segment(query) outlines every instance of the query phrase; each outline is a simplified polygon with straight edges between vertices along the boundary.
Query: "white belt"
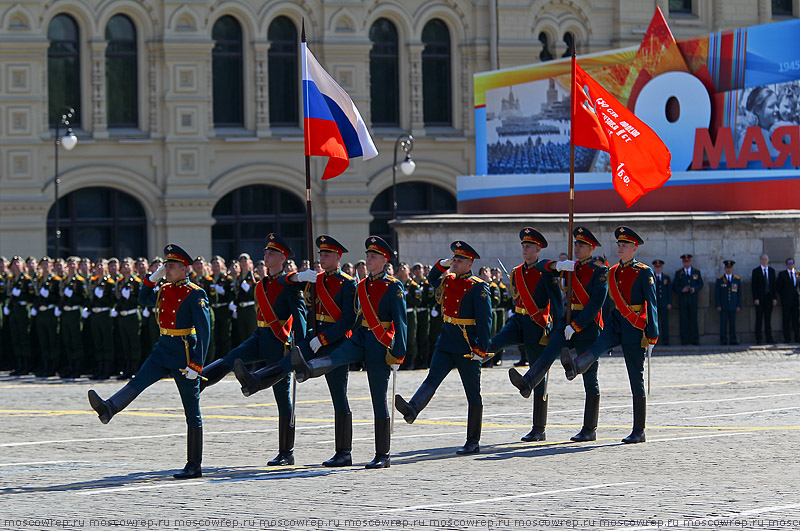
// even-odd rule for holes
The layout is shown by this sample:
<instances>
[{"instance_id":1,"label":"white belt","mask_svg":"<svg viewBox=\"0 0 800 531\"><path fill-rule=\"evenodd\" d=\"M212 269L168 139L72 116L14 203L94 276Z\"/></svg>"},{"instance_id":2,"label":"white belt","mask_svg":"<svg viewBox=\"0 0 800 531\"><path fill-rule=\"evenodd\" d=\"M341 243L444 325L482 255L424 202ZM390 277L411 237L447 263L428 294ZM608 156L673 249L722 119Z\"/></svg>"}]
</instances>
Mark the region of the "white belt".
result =
<instances>
[{"instance_id":1,"label":"white belt","mask_svg":"<svg viewBox=\"0 0 800 531\"><path fill-rule=\"evenodd\" d=\"M246 302L240 303L237 305L241 308L242 307L247 307L255 305L255 301L248 301Z\"/></svg>"},{"instance_id":2,"label":"white belt","mask_svg":"<svg viewBox=\"0 0 800 531\"><path fill-rule=\"evenodd\" d=\"M224 303L216 303L211 306L214 308L228 307L229 303L222 302Z\"/></svg>"},{"instance_id":3,"label":"white belt","mask_svg":"<svg viewBox=\"0 0 800 531\"><path fill-rule=\"evenodd\" d=\"M139 310L137 309L132 309L130 310L120 311L118 312L120 316L127 316L132 315L138 313Z\"/></svg>"},{"instance_id":4,"label":"white belt","mask_svg":"<svg viewBox=\"0 0 800 531\"><path fill-rule=\"evenodd\" d=\"M79 305L77 306L65 306L63 309L63 311L71 311L80 310L81 308L81 306Z\"/></svg>"},{"instance_id":5,"label":"white belt","mask_svg":"<svg viewBox=\"0 0 800 531\"><path fill-rule=\"evenodd\" d=\"M24 301L16 301L18 305L23 306L27 305L28 303Z\"/></svg>"},{"instance_id":6,"label":"white belt","mask_svg":"<svg viewBox=\"0 0 800 531\"><path fill-rule=\"evenodd\" d=\"M108 311L111 309L107 307L102 307L104 308L91 308L91 312L94 313L98 313Z\"/></svg>"},{"instance_id":7,"label":"white belt","mask_svg":"<svg viewBox=\"0 0 800 531\"><path fill-rule=\"evenodd\" d=\"M45 311L50 310L55 308L55 305L53 304L49 304L51 305L45 305L39 306L38 310L41 311Z\"/></svg>"}]
</instances>

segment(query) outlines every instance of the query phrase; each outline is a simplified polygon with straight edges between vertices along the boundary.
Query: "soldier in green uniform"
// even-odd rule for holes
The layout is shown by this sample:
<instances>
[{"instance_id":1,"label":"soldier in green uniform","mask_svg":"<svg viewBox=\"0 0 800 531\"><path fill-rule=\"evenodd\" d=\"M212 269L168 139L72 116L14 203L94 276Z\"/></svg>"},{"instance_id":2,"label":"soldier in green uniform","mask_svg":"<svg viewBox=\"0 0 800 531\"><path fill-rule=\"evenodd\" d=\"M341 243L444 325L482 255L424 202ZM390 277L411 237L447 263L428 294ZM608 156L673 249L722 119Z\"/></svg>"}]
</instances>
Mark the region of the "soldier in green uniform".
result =
<instances>
[{"instance_id":1,"label":"soldier in green uniform","mask_svg":"<svg viewBox=\"0 0 800 531\"><path fill-rule=\"evenodd\" d=\"M139 308L138 297L142 281L140 277L134 274L134 263L133 258L127 257L122 260L120 268L121 277L115 284L115 290L116 304L113 310L120 336L121 348L119 352L122 358L122 367L117 379L130 379L138 368L141 361L141 347L140 334L141 320Z\"/></svg>"},{"instance_id":2,"label":"soldier in green uniform","mask_svg":"<svg viewBox=\"0 0 800 531\"><path fill-rule=\"evenodd\" d=\"M7 318L10 332L10 339L16 362L16 369L10 374L15 376L28 374L31 366L31 361L29 306L34 301L34 288L33 279L24 270L24 264L21 256L13 256L9 267L12 275L8 282L8 290L7 297L3 312Z\"/></svg>"},{"instance_id":3,"label":"soldier in green uniform","mask_svg":"<svg viewBox=\"0 0 800 531\"><path fill-rule=\"evenodd\" d=\"M50 257L46 256L41 259L39 266L41 272L35 283L34 300L30 311L31 315L36 316L36 333L38 338L39 350L41 354L40 367L37 377L48 377L54 375L58 365L59 356L58 329L58 318L56 311L60 314L60 309L56 308L60 298L59 290L61 278L51 272L52 262Z\"/></svg>"},{"instance_id":4,"label":"soldier in green uniform","mask_svg":"<svg viewBox=\"0 0 800 531\"><path fill-rule=\"evenodd\" d=\"M81 375L81 365L84 354L82 333L81 312L82 307L88 303L88 292L86 280L78 271L79 258L71 255L67 260L67 269L59 289L60 297L62 342L66 360L66 366L60 373L61 378L75 378Z\"/></svg>"},{"instance_id":5,"label":"soldier in green uniform","mask_svg":"<svg viewBox=\"0 0 800 531\"><path fill-rule=\"evenodd\" d=\"M224 258L216 254L212 259L211 264L212 274L210 278L210 288L206 289L213 311L212 315L214 322L214 331L211 342L214 346L215 352L226 353L231 350L231 310L229 306L235 297L235 283L233 277L228 274ZM208 355L207 363L214 361L215 356Z\"/></svg>"},{"instance_id":6,"label":"soldier in green uniform","mask_svg":"<svg viewBox=\"0 0 800 531\"><path fill-rule=\"evenodd\" d=\"M479 270L478 275L488 286L492 305L492 317L491 336L493 337L501 328L497 328L499 320L497 318L498 310L501 303L501 293L499 287L492 277L490 268L486 266L482 266ZM496 354L482 365L488 368L502 365L502 353L494 353ZM503 310L501 308L498 312L502 314Z\"/></svg>"},{"instance_id":7,"label":"soldier in green uniform","mask_svg":"<svg viewBox=\"0 0 800 531\"><path fill-rule=\"evenodd\" d=\"M141 309L142 321L143 348L142 352L147 352L151 350L159 338L160 334L157 318L152 309L143 305ZM140 276L140 278L146 278L159 269L164 262L161 257L156 255L150 263L144 276ZM157 289L166 282L162 278L158 284Z\"/></svg>"},{"instance_id":8,"label":"soldier in green uniform","mask_svg":"<svg viewBox=\"0 0 800 531\"><path fill-rule=\"evenodd\" d=\"M422 301L420 285L411 277L409 267L407 263L401 262L398 267L396 276L403 284L407 307L407 343L406 358L400 369L410 369L414 368L416 358L418 354L416 333L418 325L417 318L418 311L421 307Z\"/></svg>"},{"instance_id":9,"label":"soldier in green uniform","mask_svg":"<svg viewBox=\"0 0 800 531\"><path fill-rule=\"evenodd\" d=\"M8 340L8 333L7 324L2 311L0 311L0 370L8 370L12 368L10 343ZM8 285L8 280L11 275L8 271L8 261L6 257L0 255L0 309L4 306L7 297Z\"/></svg>"},{"instance_id":10,"label":"soldier in green uniform","mask_svg":"<svg viewBox=\"0 0 800 531\"><path fill-rule=\"evenodd\" d=\"M413 265L412 272L412 277L419 287L420 299L416 312L417 320L416 341L417 339L417 355L413 367L415 369L428 369L428 353L430 346L429 341L430 309L433 303L434 297L434 291L424 274L424 268L422 263L417 262Z\"/></svg>"},{"instance_id":11,"label":"soldier in green uniform","mask_svg":"<svg viewBox=\"0 0 800 531\"><path fill-rule=\"evenodd\" d=\"M724 260L724 274L717 277L715 288L716 311L720 312L720 344L738 345L739 344L736 334L736 317L742 306L742 285L740 277L734 274L734 267L735 261L731 260Z\"/></svg>"},{"instance_id":12,"label":"soldier in green uniform","mask_svg":"<svg viewBox=\"0 0 800 531\"><path fill-rule=\"evenodd\" d=\"M93 287L90 293L90 301L83 313L84 318L87 319L90 327L97 364L97 368L91 378L98 380L104 380L110 378L113 368L114 354L113 325L110 313L115 304L115 282L109 275L107 269L108 262L103 258L99 258L95 265L95 275L91 278Z\"/></svg>"},{"instance_id":13,"label":"soldier in green uniform","mask_svg":"<svg viewBox=\"0 0 800 531\"><path fill-rule=\"evenodd\" d=\"M217 301L213 279L209 273L208 269L208 265L203 256L198 256L194 258L192 267L193 279L190 273L190 281L201 287L206 293L212 309ZM215 337L215 314L213 310L209 310L211 333L208 351L205 362L209 363L215 359L216 347L214 339Z\"/></svg>"},{"instance_id":14,"label":"soldier in green uniform","mask_svg":"<svg viewBox=\"0 0 800 531\"><path fill-rule=\"evenodd\" d=\"M426 362L427 366L430 366L433 354L436 348L436 344L441 332L443 324L443 319L441 309L441 305L436 296L434 284L429 281L430 288L433 292L433 296L429 300L429 326L428 341L429 347ZM427 278L429 278L432 266L426 265L423 269Z\"/></svg>"},{"instance_id":15,"label":"soldier in green uniform","mask_svg":"<svg viewBox=\"0 0 800 531\"><path fill-rule=\"evenodd\" d=\"M122 351L122 344L121 333L118 325L118 321L113 305L110 311L112 318L111 322L113 342L113 350L114 355L111 373L119 376L126 362L125 357ZM112 257L108 259L108 275L115 283L115 301L117 296L116 284L121 280L122 276L120 272L120 260L116 257Z\"/></svg>"},{"instance_id":16,"label":"soldier in green uniform","mask_svg":"<svg viewBox=\"0 0 800 531\"><path fill-rule=\"evenodd\" d=\"M233 318L236 319L239 336L242 340L249 338L257 328L257 317L255 305L255 293L254 288L258 280L255 275L253 269L253 263L248 253L242 253L239 257L239 263L241 271L236 284L236 292L234 300L230 307L233 313Z\"/></svg>"}]
</instances>

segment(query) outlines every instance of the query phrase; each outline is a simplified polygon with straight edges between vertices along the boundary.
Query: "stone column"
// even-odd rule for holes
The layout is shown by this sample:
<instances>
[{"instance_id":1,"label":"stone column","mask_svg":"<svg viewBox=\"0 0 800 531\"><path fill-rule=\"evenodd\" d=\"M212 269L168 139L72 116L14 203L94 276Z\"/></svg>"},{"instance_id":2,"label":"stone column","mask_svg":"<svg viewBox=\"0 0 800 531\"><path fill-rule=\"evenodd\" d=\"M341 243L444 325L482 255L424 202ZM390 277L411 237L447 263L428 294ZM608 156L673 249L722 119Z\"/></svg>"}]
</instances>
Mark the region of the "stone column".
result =
<instances>
[{"instance_id":1,"label":"stone column","mask_svg":"<svg viewBox=\"0 0 800 531\"><path fill-rule=\"evenodd\" d=\"M106 100L106 84L105 55L108 44L107 40L100 40L94 39L89 41L89 48L91 68L91 125L94 139L103 139L108 138L107 123Z\"/></svg>"},{"instance_id":2,"label":"stone column","mask_svg":"<svg viewBox=\"0 0 800 531\"><path fill-rule=\"evenodd\" d=\"M269 107L269 95L268 54L271 43L268 41L256 41L253 45L255 60L255 103L256 101L255 116L256 120L255 125L256 137L263 138L271 136L270 128Z\"/></svg>"},{"instance_id":3,"label":"stone column","mask_svg":"<svg viewBox=\"0 0 800 531\"><path fill-rule=\"evenodd\" d=\"M420 42L415 43L409 43L407 47L410 67L409 83L410 87L410 111L411 129L415 136L424 136L423 96L422 83L422 59L421 55L425 45Z\"/></svg>"}]
</instances>

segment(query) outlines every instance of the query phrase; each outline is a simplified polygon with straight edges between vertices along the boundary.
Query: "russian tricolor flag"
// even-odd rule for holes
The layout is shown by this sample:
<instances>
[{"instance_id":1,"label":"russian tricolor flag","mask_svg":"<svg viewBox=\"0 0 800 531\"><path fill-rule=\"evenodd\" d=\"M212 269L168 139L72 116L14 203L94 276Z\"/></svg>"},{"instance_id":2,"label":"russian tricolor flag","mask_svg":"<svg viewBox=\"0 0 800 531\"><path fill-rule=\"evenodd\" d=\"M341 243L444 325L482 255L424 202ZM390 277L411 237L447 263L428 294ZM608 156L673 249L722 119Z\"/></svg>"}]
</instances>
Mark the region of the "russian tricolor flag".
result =
<instances>
[{"instance_id":1,"label":"russian tricolor flag","mask_svg":"<svg viewBox=\"0 0 800 531\"><path fill-rule=\"evenodd\" d=\"M303 60L302 65L305 141L305 154L309 155L330 157L322 178L324 180L338 176L348 168L350 158L362 156L366 160L377 156L378 152L359 112L349 96L322 67L308 49L306 43L302 43Z\"/></svg>"}]
</instances>

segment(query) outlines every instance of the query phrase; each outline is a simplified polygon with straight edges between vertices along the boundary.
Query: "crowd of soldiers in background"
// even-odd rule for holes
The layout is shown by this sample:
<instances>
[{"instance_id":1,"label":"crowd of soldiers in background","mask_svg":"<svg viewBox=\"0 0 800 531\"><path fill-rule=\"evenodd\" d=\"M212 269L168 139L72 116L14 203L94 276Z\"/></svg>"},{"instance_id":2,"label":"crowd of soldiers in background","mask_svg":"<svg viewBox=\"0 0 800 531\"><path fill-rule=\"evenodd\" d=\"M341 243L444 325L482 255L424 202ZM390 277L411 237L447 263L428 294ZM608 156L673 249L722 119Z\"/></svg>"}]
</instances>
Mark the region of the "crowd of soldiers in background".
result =
<instances>
[{"instance_id":1,"label":"crowd of soldiers in background","mask_svg":"<svg viewBox=\"0 0 800 531\"><path fill-rule=\"evenodd\" d=\"M131 378L150 352L160 333L158 322L151 308L140 306L138 298L143 279L164 263L162 258L102 258L95 261L74 256L56 259L14 256L11 260L0 256L0 370L15 376L31 374L41 377L59 376L63 378L87 377L98 380ZM262 260L255 262L245 253L229 263L217 255L209 262L199 255L194 262L188 279L206 290L212 311L212 336L206 364L226 354L251 335L257 326L254 286L267 272ZM408 327L408 352L402 369L423 369L428 367L442 324L441 309L436 302L434 291L426 279L431 265L399 263L396 272L390 263L388 272L404 282L407 297ZM513 302L500 270L482 267L478 275L490 283L495 315L492 334L502 329L508 311L513 309ZM365 261L343 263L342 272L359 279L367 276ZM301 261L299 265L289 258L284 264L284 271L321 270L318 262ZM499 364L503 355L497 355L488 365Z\"/></svg>"},{"instance_id":2,"label":"crowd of soldiers in background","mask_svg":"<svg viewBox=\"0 0 800 531\"><path fill-rule=\"evenodd\" d=\"M162 258L91 259L75 257L59 259L14 256L10 261L0 256L0 371L11 371L11 375L59 376L63 378L130 379L155 344L161 330L151 309L139 305L138 296L144 278L164 263ZM210 262L198 255L188 278L207 292L212 311L212 336L206 364L223 356L253 334L257 326L254 286L267 272L262 259L254 263L246 252L228 264L221 256L213 256ZM405 285L408 319L408 350L402 369L427 369L442 325L441 309L427 278L431 265L399 263L396 271L390 262L387 270ZM798 342L798 291L800 287L800 272L794 270L794 259L787 260L787 271L776 274L765 254L761 256L762 266L753 270L753 299L766 302L757 306L756 342L772 342L771 310L779 298L784 307L783 332L787 343L792 333ZM704 285L699 271L691 268L691 255L683 255L683 267L672 280L662 272L663 260L654 261L662 343L669 345L668 311L672 309L673 291L680 297L681 344L697 344L697 293ZM726 260L726 274L718 277L714 302L720 312L720 343L738 343L734 319L726 317L742 308L740 278L733 274L733 263ZM493 313L492 336L502 329L515 304L505 276L499 268L480 267L477 275L489 283ZM342 264L341 271L360 280L367 274L364 260ZM305 260L298 265L291 258L284 263L284 271L321 270L318 263ZM502 350L483 365L489 367L502 364ZM519 346L515 366L528 364Z\"/></svg>"}]
</instances>

